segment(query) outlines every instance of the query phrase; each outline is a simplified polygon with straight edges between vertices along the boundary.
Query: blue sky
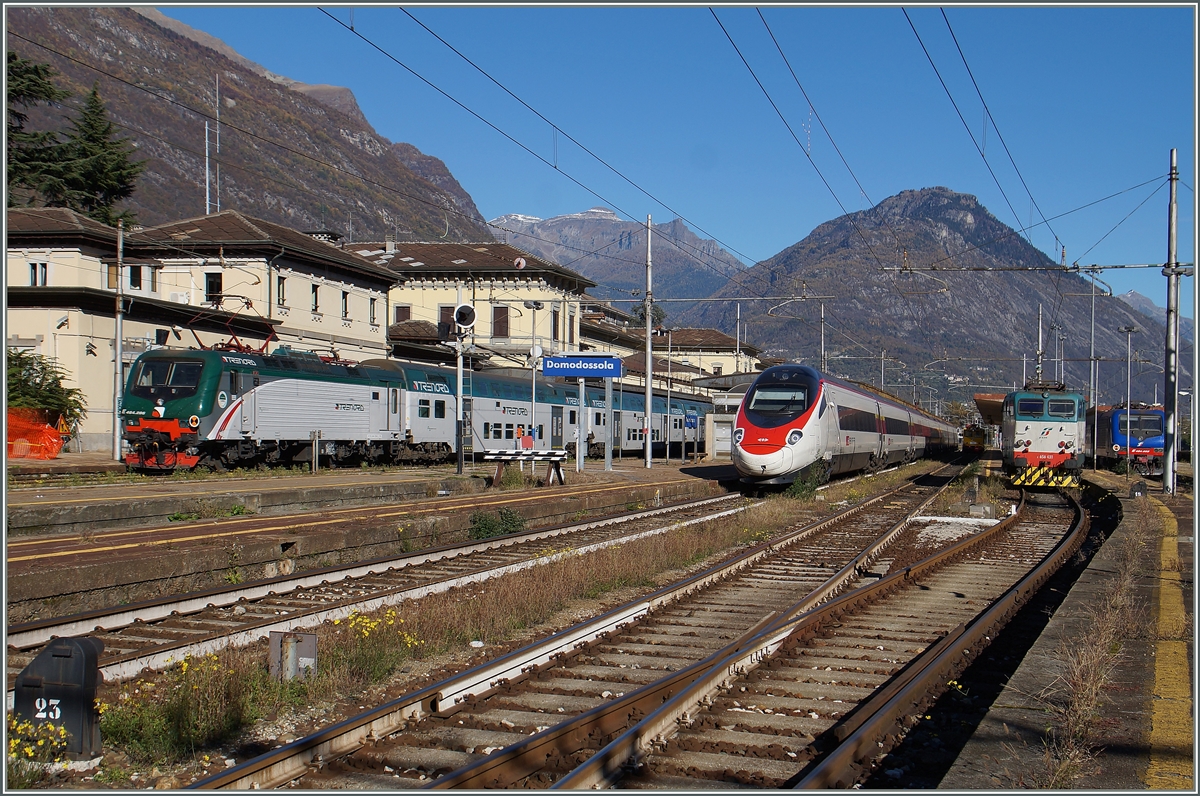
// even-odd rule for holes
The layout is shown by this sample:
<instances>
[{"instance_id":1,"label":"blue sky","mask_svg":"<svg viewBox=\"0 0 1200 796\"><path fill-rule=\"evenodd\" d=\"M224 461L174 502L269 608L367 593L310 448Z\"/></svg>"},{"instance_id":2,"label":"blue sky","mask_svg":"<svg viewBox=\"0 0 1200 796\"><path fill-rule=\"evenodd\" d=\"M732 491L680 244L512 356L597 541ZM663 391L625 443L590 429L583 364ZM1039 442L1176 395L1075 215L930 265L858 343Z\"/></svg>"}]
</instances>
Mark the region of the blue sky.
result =
<instances>
[{"instance_id":1,"label":"blue sky","mask_svg":"<svg viewBox=\"0 0 1200 796\"><path fill-rule=\"evenodd\" d=\"M709 7L468 7L430 6L394 7L207 7L160 7L162 12L217 37L269 70L303 82L348 86L377 132L442 159L488 219L512 212L547 218L604 204L627 218L665 222L677 215L748 263L766 259L808 235L820 223L870 206L903 190L941 185L977 197L1001 222L1028 229L1032 243L1058 262L1064 245L1068 263L1115 265L1166 261L1169 152L1178 149L1178 261L1194 263L1196 162L1195 9L1191 7L944 7L853 7L761 6L733 6ZM1166 282L1157 269L1124 269L1101 275L1118 293L1134 289L1164 306ZM542 120L413 21L414 16L552 123ZM513 142L394 62L398 60L519 143ZM1183 315L1193 316L1194 279L1184 279ZM569 135L615 169L615 173L567 139ZM772 33L796 75L794 80L772 40Z\"/></svg>"}]
</instances>

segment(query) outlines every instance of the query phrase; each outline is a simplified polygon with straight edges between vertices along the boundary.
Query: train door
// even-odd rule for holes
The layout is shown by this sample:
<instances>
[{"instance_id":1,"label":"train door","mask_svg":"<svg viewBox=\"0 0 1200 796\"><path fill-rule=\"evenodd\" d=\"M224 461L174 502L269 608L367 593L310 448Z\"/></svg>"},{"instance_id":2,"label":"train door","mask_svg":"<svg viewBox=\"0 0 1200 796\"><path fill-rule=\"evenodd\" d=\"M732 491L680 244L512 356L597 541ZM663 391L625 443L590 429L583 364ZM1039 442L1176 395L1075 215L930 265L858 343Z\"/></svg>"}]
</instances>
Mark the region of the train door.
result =
<instances>
[{"instance_id":1,"label":"train door","mask_svg":"<svg viewBox=\"0 0 1200 796\"><path fill-rule=\"evenodd\" d=\"M395 432L403 429L402 420L400 393L400 389L394 388L387 388L386 430Z\"/></svg>"},{"instance_id":2,"label":"train door","mask_svg":"<svg viewBox=\"0 0 1200 796\"><path fill-rule=\"evenodd\" d=\"M563 434L563 406L551 406L551 417L550 430L551 436L550 445L551 449L558 450L562 450L564 445Z\"/></svg>"},{"instance_id":3,"label":"train door","mask_svg":"<svg viewBox=\"0 0 1200 796\"><path fill-rule=\"evenodd\" d=\"M369 427L372 435L385 429L387 425L386 412L387 408L386 397L386 391L383 387L370 386Z\"/></svg>"}]
</instances>

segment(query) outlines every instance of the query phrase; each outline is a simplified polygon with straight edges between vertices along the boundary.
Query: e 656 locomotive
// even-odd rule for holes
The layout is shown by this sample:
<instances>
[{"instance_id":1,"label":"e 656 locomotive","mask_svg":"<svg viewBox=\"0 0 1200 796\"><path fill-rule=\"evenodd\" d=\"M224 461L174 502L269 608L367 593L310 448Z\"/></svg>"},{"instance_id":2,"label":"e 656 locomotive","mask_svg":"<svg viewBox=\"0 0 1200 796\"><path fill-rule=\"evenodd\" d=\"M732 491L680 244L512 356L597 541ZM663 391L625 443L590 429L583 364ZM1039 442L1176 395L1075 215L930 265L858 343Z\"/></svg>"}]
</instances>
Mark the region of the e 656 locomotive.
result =
<instances>
[{"instance_id":1,"label":"e 656 locomotive","mask_svg":"<svg viewBox=\"0 0 1200 796\"><path fill-rule=\"evenodd\" d=\"M1067 390L1061 383L1028 382L1023 390L1012 392L1005 396L1002 407L1002 465L1014 486L1079 486L1084 457L1086 404L1083 394Z\"/></svg>"},{"instance_id":2,"label":"e 656 locomotive","mask_svg":"<svg viewBox=\"0 0 1200 796\"><path fill-rule=\"evenodd\" d=\"M890 464L912 461L923 456L958 448L957 430L953 425L898 399L878 393L864 386L834 379L802 364L786 364L765 369L746 392L738 413L733 436L732 458L743 482L758 484L787 484L812 472L820 482L835 474L858 471L875 471Z\"/></svg>"}]
</instances>

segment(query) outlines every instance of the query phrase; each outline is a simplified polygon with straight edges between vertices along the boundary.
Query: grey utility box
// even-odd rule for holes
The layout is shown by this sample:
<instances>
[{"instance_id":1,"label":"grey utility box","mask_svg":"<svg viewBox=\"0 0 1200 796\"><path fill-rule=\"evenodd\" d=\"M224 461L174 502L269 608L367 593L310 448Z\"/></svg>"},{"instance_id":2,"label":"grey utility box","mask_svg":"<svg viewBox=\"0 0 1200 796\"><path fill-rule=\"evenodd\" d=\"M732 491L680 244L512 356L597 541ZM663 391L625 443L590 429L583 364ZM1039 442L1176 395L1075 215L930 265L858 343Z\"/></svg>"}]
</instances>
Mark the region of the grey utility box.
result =
<instances>
[{"instance_id":1,"label":"grey utility box","mask_svg":"<svg viewBox=\"0 0 1200 796\"><path fill-rule=\"evenodd\" d=\"M90 637L56 638L17 676L14 691L14 711L19 717L36 725L49 724L65 728L69 735L67 754L78 759L90 759L102 753L102 743L98 716L95 706L97 690L101 680L98 662L105 645L101 640Z\"/></svg>"}]
</instances>

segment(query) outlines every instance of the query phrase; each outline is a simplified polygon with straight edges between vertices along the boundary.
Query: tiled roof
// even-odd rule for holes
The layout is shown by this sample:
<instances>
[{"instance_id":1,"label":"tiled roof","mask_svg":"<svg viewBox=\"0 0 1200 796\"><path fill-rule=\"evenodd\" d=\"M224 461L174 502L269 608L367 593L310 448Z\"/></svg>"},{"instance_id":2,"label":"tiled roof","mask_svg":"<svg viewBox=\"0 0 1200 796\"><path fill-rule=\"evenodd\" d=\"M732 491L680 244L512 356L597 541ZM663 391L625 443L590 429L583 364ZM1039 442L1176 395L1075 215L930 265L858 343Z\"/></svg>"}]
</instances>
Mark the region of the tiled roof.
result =
<instances>
[{"instance_id":1,"label":"tiled roof","mask_svg":"<svg viewBox=\"0 0 1200 796\"><path fill-rule=\"evenodd\" d=\"M387 336L389 340L401 340L435 342L439 341L437 325L429 321L419 320L408 320L396 323L388 327Z\"/></svg>"},{"instance_id":2,"label":"tiled roof","mask_svg":"<svg viewBox=\"0 0 1200 796\"><path fill-rule=\"evenodd\" d=\"M395 278L390 271L352 252L317 240L306 234L272 222L246 216L237 211L223 211L219 213L169 223L146 229L131 238L130 243L134 245L141 244L175 246L190 250L220 246L228 248L270 248L281 247L293 254L341 266L378 277Z\"/></svg>"},{"instance_id":3,"label":"tiled roof","mask_svg":"<svg viewBox=\"0 0 1200 796\"><path fill-rule=\"evenodd\" d=\"M68 208L45 207L41 208L7 208L6 228L8 235L19 234L43 234L84 235L101 238L115 242L117 237L117 230Z\"/></svg>"},{"instance_id":4,"label":"tiled roof","mask_svg":"<svg viewBox=\"0 0 1200 796\"><path fill-rule=\"evenodd\" d=\"M625 356L622 360L626 373L645 374L645 352L641 352ZM708 373L706 371L672 360L670 366L670 372L674 375L692 375ZM653 373L658 374L666 374L668 370L668 361L666 357L653 357Z\"/></svg>"},{"instance_id":5,"label":"tiled roof","mask_svg":"<svg viewBox=\"0 0 1200 796\"><path fill-rule=\"evenodd\" d=\"M682 328L671 331L670 342L673 349L691 349L715 351L720 350L735 351L738 347L738 341L733 337L714 329L696 328ZM757 354L761 349L742 340L740 347L744 353L752 355ZM668 341L665 333L654 337L653 347L666 349Z\"/></svg>"},{"instance_id":6,"label":"tiled roof","mask_svg":"<svg viewBox=\"0 0 1200 796\"><path fill-rule=\"evenodd\" d=\"M515 277L544 272L575 283L580 291L597 284L583 275L503 243L490 241L478 243L423 242L396 242L394 252L386 252L386 244L375 242L346 244L346 249L362 256L378 266L385 265L402 278L409 278L410 274L431 271L498 272Z\"/></svg>"}]
</instances>

